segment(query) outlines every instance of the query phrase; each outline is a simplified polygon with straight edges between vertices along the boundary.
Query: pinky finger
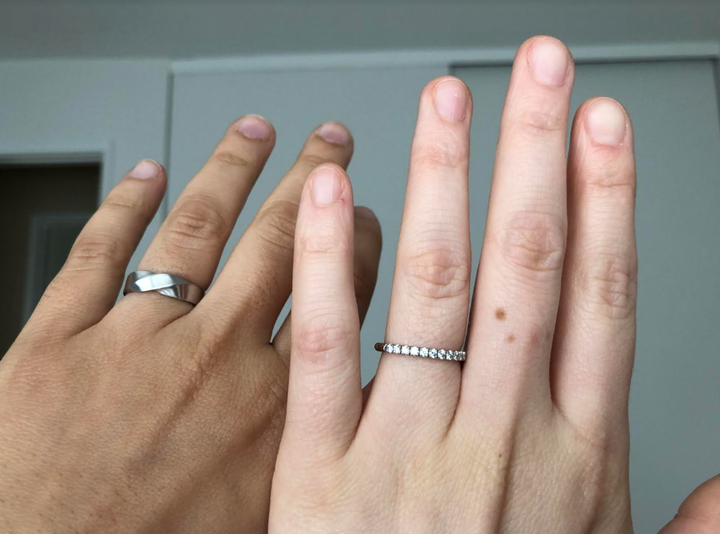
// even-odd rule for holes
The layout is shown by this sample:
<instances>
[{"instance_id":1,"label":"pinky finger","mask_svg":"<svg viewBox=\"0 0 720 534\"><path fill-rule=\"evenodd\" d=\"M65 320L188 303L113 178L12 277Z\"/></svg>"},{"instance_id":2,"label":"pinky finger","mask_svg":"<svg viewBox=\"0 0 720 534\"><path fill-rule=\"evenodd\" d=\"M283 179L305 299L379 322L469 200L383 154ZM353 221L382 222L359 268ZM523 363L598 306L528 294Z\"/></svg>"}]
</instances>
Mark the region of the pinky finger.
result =
<instances>
[{"instance_id":1,"label":"pinky finger","mask_svg":"<svg viewBox=\"0 0 720 534\"><path fill-rule=\"evenodd\" d=\"M69 337L87 329L101 320L113 306L119 293L129 261L148 225L160 205L166 186L165 170L158 164L149 160L143 160L115 186L79 235L63 267L47 289L28 324L29 330L38 327L45 331L51 330L53 335Z\"/></svg>"},{"instance_id":2,"label":"pinky finger","mask_svg":"<svg viewBox=\"0 0 720 534\"><path fill-rule=\"evenodd\" d=\"M307 451L311 460L343 455L352 440L362 407L359 346L359 319L354 289L353 260L353 204L351 186L346 174L339 166L325 164L313 171L303 190L297 222L294 263L292 341L287 417L283 440L284 445L296 451Z\"/></svg>"}]
</instances>

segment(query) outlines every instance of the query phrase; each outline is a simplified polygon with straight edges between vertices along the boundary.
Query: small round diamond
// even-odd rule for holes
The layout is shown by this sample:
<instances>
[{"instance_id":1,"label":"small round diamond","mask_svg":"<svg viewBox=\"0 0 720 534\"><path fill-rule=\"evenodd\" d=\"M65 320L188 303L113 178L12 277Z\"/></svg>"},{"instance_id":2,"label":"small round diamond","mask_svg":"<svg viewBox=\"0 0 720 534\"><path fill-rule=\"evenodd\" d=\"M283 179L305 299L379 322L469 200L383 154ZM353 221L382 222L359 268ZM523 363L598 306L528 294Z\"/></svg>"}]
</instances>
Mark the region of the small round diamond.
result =
<instances>
[{"instance_id":1,"label":"small round diamond","mask_svg":"<svg viewBox=\"0 0 720 534\"><path fill-rule=\"evenodd\" d=\"M442 349L438 351L438 358L442 360L445 359L446 353L446 351Z\"/></svg>"},{"instance_id":2,"label":"small round diamond","mask_svg":"<svg viewBox=\"0 0 720 534\"><path fill-rule=\"evenodd\" d=\"M454 351L453 351L450 350L446 351L446 359L449 360L454 360L456 359L456 355Z\"/></svg>"},{"instance_id":3,"label":"small round diamond","mask_svg":"<svg viewBox=\"0 0 720 534\"><path fill-rule=\"evenodd\" d=\"M402 353L401 352L401 347L398 345L396 344L392 346L393 350L393 353L398 354Z\"/></svg>"},{"instance_id":4,"label":"small round diamond","mask_svg":"<svg viewBox=\"0 0 720 534\"><path fill-rule=\"evenodd\" d=\"M403 345L401 349L401 353L405 355L409 355L410 353L410 347L406 345Z\"/></svg>"},{"instance_id":5,"label":"small round diamond","mask_svg":"<svg viewBox=\"0 0 720 534\"><path fill-rule=\"evenodd\" d=\"M419 351L420 356L424 357L428 357L429 353L429 349L425 347L421 347Z\"/></svg>"},{"instance_id":6,"label":"small round diamond","mask_svg":"<svg viewBox=\"0 0 720 534\"><path fill-rule=\"evenodd\" d=\"M435 349L430 349L429 354L430 358L435 359L436 359L438 355L438 351Z\"/></svg>"},{"instance_id":7,"label":"small round diamond","mask_svg":"<svg viewBox=\"0 0 720 534\"><path fill-rule=\"evenodd\" d=\"M419 355L419 348L415 346L411 346L413 347L410 347L410 355L417 356Z\"/></svg>"}]
</instances>

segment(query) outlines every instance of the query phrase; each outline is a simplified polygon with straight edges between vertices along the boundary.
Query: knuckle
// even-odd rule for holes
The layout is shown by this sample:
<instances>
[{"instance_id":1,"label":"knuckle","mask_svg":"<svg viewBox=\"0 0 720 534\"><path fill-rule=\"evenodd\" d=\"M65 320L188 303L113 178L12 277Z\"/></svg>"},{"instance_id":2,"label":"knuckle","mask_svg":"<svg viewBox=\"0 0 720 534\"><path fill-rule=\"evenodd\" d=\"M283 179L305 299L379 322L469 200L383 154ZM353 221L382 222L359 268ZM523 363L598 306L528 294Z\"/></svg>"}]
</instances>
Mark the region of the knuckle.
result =
<instances>
[{"instance_id":1,"label":"knuckle","mask_svg":"<svg viewBox=\"0 0 720 534\"><path fill-rule=\"evenodd\" d=\"M216 162L224 166L227 166L232 168L243 169L254 167L256 163L253 159L228 149L220 149L213 156Z\"/></svg>"},{"instance_id":2,"label":"knuckle","mask_svg":"<svg viewBox=\"0 0 720 534\"><path fill-rule=\"evenodd\" d=\"M126 188L122 191L114 190L110 193L102 204L101 209L106 209L121 212L145 212L147 209L146 197L134 188Z\"/></svg>"},{"instance_id":3,"label":"knuckle","mask_svg":"<svg viewBox=\"0 0 720 534\"><path fill-rule=\"evenodd\" d=\"M580 271L580 285L583 289L586 305L590 307L594 313L612 319L626 319L635 311L637 292L637 259L635 253L631 255L623 255L615 254L598 257L588 261Z\"/></svg>"},{"instance_id":4,"label":"knuckle","mask_svg":"<svg viewBox=\"0 0 720 534\"><path fill-rule=\"evenodd\" d=\"M463 297L468 293L471 278L470 273L469 259L466 252L444 245L439 244L432 247L424 249L407 257L403 263L403 274L417 296L434 300L451 299Z\"/></svg>"},{"instance_id":5,"label":"knuckle","mask_svg":"<svg viewBox=\"0 0 720 534\"><path fill-rule=\"evenodd\" d=\"M301 231L299 237L299 249L300 253L303 257L310 258L317 255L319 261L327 261L331 258L336 257L340 261L347 256L351 248L350 243L343 229L333 224L328 224L321 226L314 226L311 231Z\"/></svg>"},{"instance_id":6,"label":"knuckle","mask_svg":"<svg viewBox=\"0 0 720 534\"><path fill-rule=\"evenodd\" d=\"M548 111L544 111L540 109L528 109L521 112L514 122L515 128L521 132L529 136L533 137L554 135L560 133L564 134L566 130L567 126L565 117L555 112Z\"/></svg>"},{"instance_id":7,"label":"knuckle","mask_svg":"<svg viewBox=\"0 0 720 534\"><path fill-rule=\"evenodd\" d=\"M111 267L125 266L122 260L124 253L123 248L118 241L108 236L97 235L82 235L78 238L71 251L65 269L71 271L91 269L103 269Z\"/></svg>"},{"instance_id":8,"label":"knuckle","mask_svg":"<svg viewBox=\"0 0 720 534\"><path fill-rule=\"evenodd\" d=\"M259 212L254 223L257 234L262 241L267 244L270 251L277 251L283 255L292 254L295 236L296 221L298 210L298 203L287 200L276 200Z\"/></svg>"},{"instance_id":9,"label":"knuckle","mask_svg":"<svg viewBox=\"0 0 720 534\"><path fill-rule=\"evenodd\" d=\"M524 212L514 215L505 225L500 234L500 247L503 257L508 264L522 271L522 274L550 272L559 272L562 268L566 238L566 224L563 218L548 214Z\"/></svg>"},{"instance_id":10,"label":"knuckle","mask_svg":"<svg viewBox=\"0 0 720 534\"><path fill-rule=\"evenodd\" d=\"M612 196L614 202L621 202L624 204L633 204L635 199L636 191L636 185L635 172L634 168L623 168L619 169L613 166L602 166L596 169L589 169L586 179L581 181L582 192L591 196L603 197Z\"/></svg>"},{"instance_id":11,"label":"knuckle","mask_svg":"<svg viewBox=\"0 0 720 534\"><path fill-rule=\"evenodd\" d=\"M214 199L196 194L181 200L177 206L172 210L168 218L165 235L167 245L181 249L198 250L207 248L209 243L214 244L224 240L230 227L217 205Z\"/></svg>"},{"instance_id":12,"label":"knuckle","mask_svg":"<svg viewBox=\"0 0 720 534\"><path fill-rule=\"evenodd\" d=\"M347 347L350 339L351 326L339 317L332 305L326 310L317 311L313 314L308 314L299 322L297 331L294 335L293 344L297 354L306 359L318 362L324 360L334 351Z\"/></svg>"},{"instance_id":13,"label":"knuckle","mask_svg":"<svg viewBox=\"0 0 720 534\"><path fill-rule=\"evenodd\" d=\"M417 145L413 151L412 163L417 166L435 168L457 168L467 159L468 151L460 141L452 137L448 134L447 136L437 136L423 141Z\"/></svg>"},{"instance_id":14,"label":"knuckle","mask_svg":"<svg viewBox=\"0 0 720 534\"><path fill-rule=\"evenodd\" d=\"M298 163L307 168L311 170L321 165L321 164L333 161L333 159L327 155L322 154L313 152L306 151L301 154L298 158Z\"/></svg>"}]
</instances>

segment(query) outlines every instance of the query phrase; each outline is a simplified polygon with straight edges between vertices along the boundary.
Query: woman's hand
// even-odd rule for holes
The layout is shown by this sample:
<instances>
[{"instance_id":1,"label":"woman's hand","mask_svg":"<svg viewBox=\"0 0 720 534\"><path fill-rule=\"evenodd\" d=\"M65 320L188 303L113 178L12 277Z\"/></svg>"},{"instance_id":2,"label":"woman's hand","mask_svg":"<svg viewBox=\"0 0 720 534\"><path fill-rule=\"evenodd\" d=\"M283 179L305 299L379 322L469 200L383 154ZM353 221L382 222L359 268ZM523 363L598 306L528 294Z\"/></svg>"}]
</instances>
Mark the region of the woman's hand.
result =
<instances>
[{"instance_id":1,"label":"woman's hand","mask_svg":"<svg viewBox=\"0 0 720 534\"><path fill-rule=\"evenodd\" d=\"M310 135L295 164L266 201L205 298L196 306L154 293L131 294L114 306L131 255L160 203L167 182L161 166L143 161L116 186L80 235L62 271L52 283L23 332L0 365L0 531L15 534L28 532L177 533L266 532L271 478L284 420L291 327L285 323L271 344L272 329L291 290L293 246L297 206L306 175L321 161L347 166L354 146L349 132L340 124L328 123ZM142 261L140 269L176 274L206 289L212 281L224 247L240 211L274 146L275 132L265 120L249 115L230 127L207 163L183 192ZM363 317L374 287L380 250L380 229L370 211L358 208L355 226L356 256L353 281L358 294L356 311Z\"/></svg>"},{"instance_id":2,"label":"woman's hand","mask_svg":"<svg viewBox=\"0 0 720 534\"><path fill-rule=\"evenodd\" d=\"M359 318L353 298L353 202L350 182L342 168L324 164L313 172L303 191L296 235L291 364L287 421L273 480L270 534L311 533L626 533L632 531L628 482L628 395L635 343L636 253L634 230L635 175L631 123L621 106L603 97L586 102L576 114L567 162L566 136L574 69L570 54L559 41L542 36L525 43L517 54L501 126L485 238L466 337L470 295L471 266L468 191L468 166L471 96L461 81L446 76L431 83L422 93L413 147L385 343L458 351L467 345L467 363L385 352L365 404L360 382Z\"/></svg>"}]
</instances>

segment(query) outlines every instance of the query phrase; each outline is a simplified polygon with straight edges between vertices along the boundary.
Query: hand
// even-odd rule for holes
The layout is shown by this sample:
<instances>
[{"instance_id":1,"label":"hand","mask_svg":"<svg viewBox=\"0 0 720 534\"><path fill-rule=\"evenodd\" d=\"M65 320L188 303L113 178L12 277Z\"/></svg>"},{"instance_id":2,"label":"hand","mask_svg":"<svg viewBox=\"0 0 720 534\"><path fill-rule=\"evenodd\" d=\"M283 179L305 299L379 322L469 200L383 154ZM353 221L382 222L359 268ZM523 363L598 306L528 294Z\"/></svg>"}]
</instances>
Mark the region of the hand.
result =
<instances>
[{"instance_id":1,"label":"hand","mask_svg":"<svg viewBox=\"0 0 720 534\"><path fill-rule=\"evenodd\" d=\"M700 486L685 500L674 519L664 528L660 532L660 534L717 534L720 530L720 474Z\"/></svg>"},{"instance_id":2,"label":"hand","mask_svg":"<svg viewBox=\"0 0 720 534\"><path fill-rule=\"evenodd\" d=\"M306 175L321 161L345 166L350 162L353 142L345 127L330 122L311 134L292 168L268 198L205 298L196 306L154 293L130 294L114 306L131 255L162 199L166 180L160 165L143 161L116 186L80 235L62 271L53 281L23 332L0 364L0 526L1 532L197 533L266 532L271 477L284 420L291 329L287 320L271 344L272 329L291 291L292 253L297 206ZM224 247L240 211L274 146L275 134L269 123L250 115L230 127L207 163L184 191L141 262L140 269L173 273L207 289L212 281ZM380 250L379 225L369 210L358 208L355 235L357 255L354 280L358 292L357 311L363 317L374 287Z\"/></svg>"},{"instance_id":3,"label":"hand","mask_svg":"<svg viewBox=\"0 0 720 534\"><path fill-rule=\"evenodd\" d=\"M384 353L366 404L360 387L358 317L352 298L353 226L351 184L342 168L325 164L314 171L302 194L296 235L291 362L287 419L272 485L270 534L311 533L627 533L632 531L628 482L628 395L635 343L636 253L634 233L635 174L631 122L620 105L604 97L586 102L577 112L566 162L566 136L574 69L570 54L559 41L542 36L525 43L517 53L502 120L484 242L470 318L466 363ZM468 194L468 164L471 99L466 87L457 79L445 76L429 84L422 93L412 153L385 342L457 350L464 346L470 297L471 263Z\"/></svg>"}]
</instances>

